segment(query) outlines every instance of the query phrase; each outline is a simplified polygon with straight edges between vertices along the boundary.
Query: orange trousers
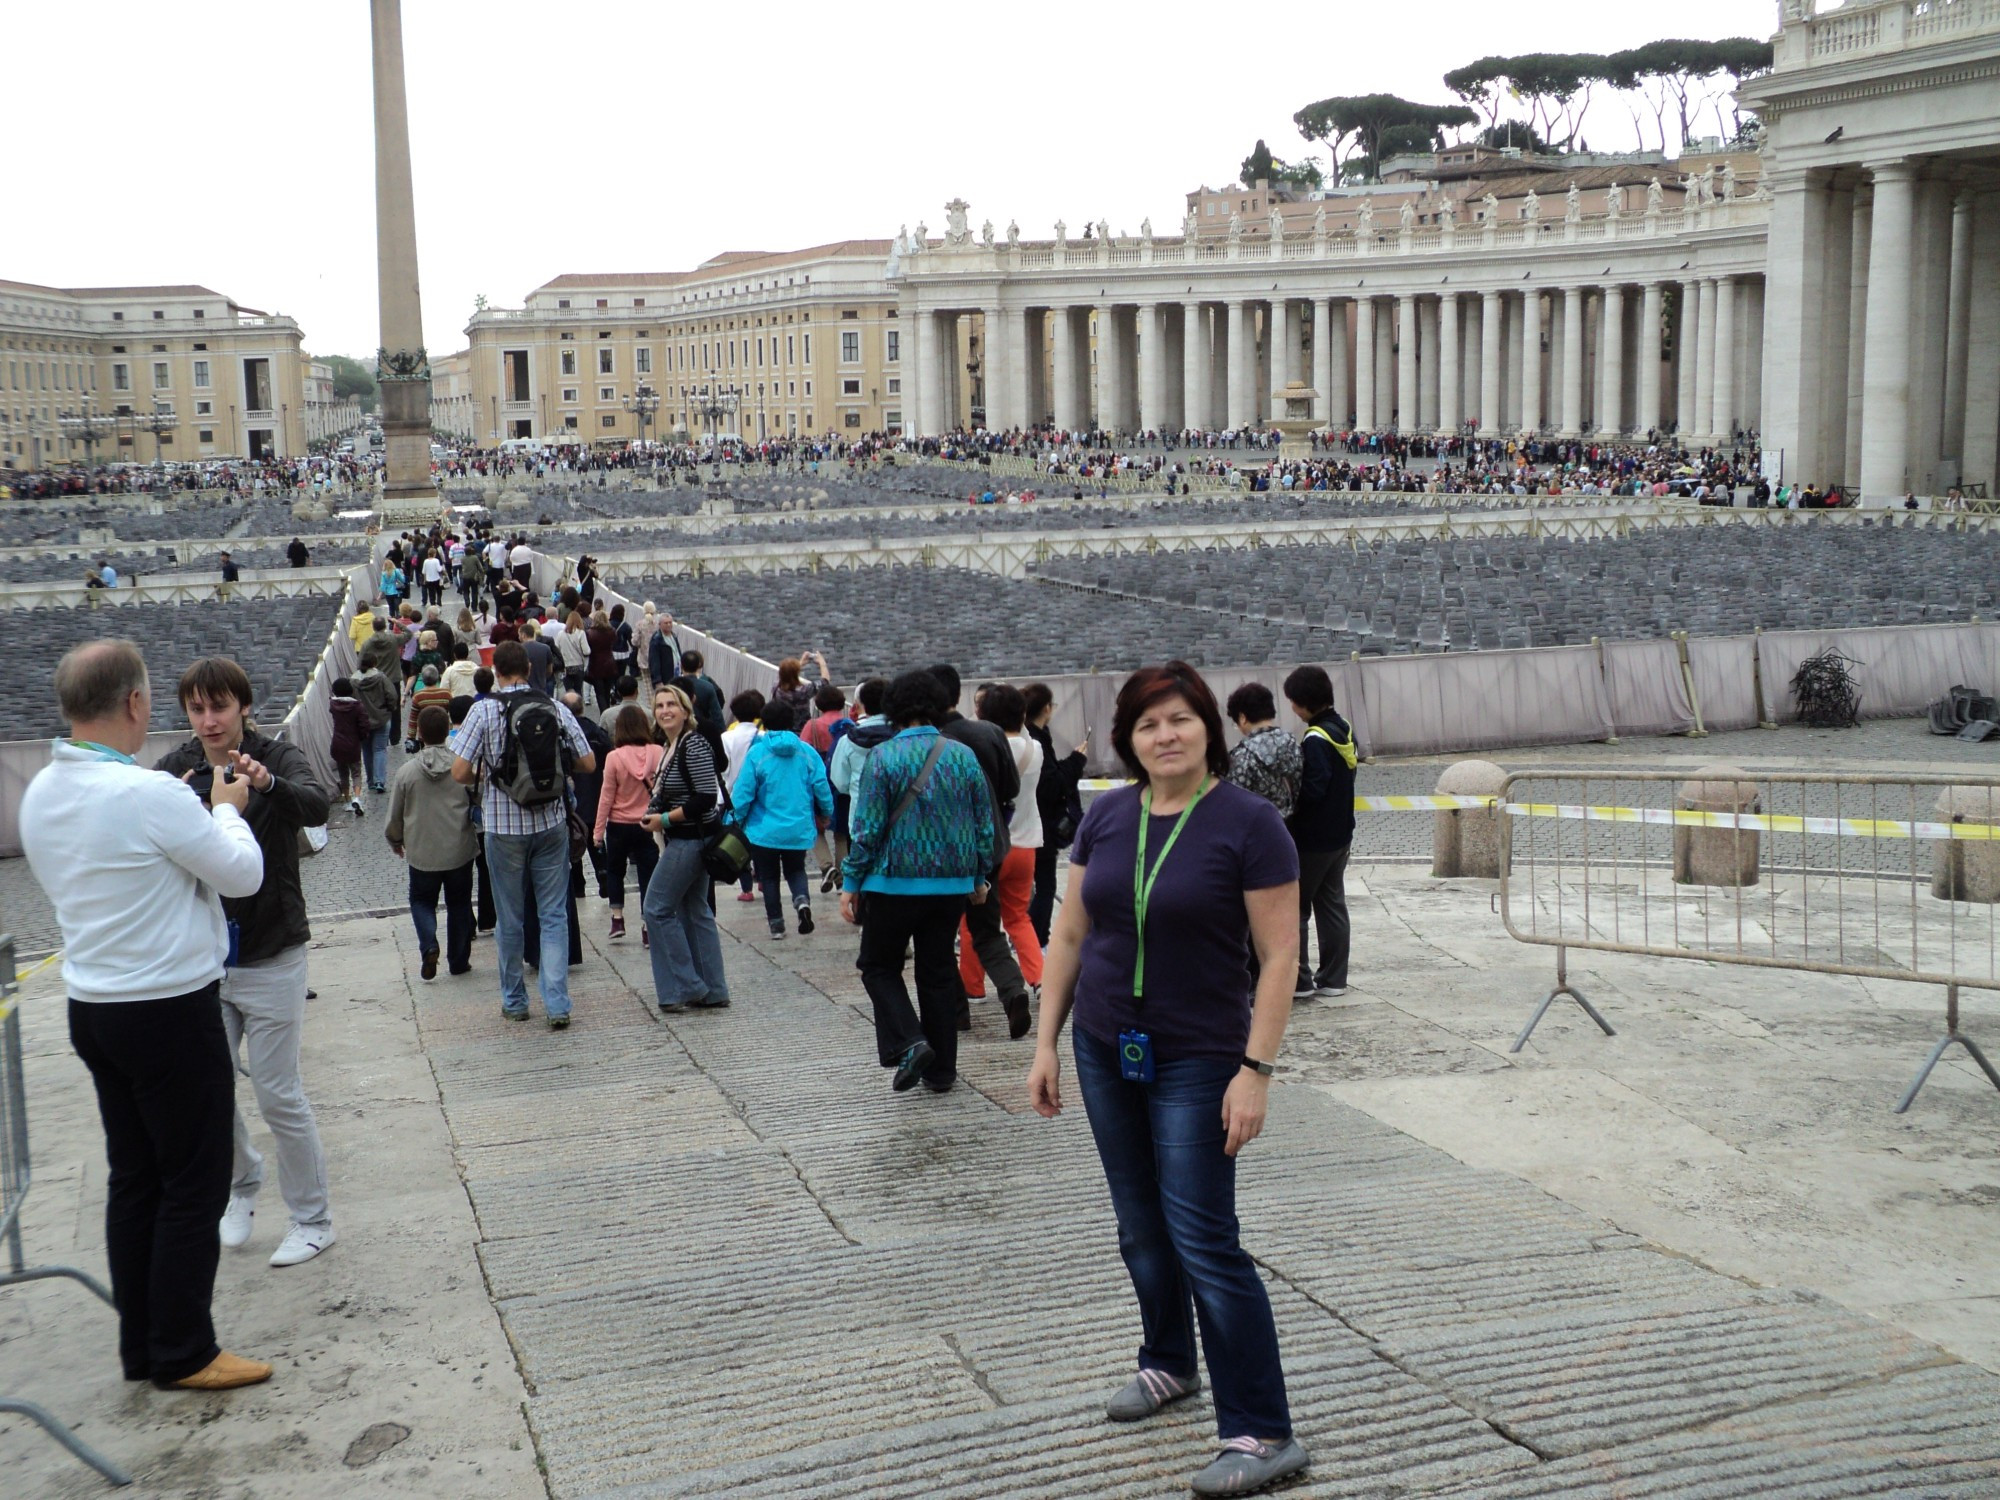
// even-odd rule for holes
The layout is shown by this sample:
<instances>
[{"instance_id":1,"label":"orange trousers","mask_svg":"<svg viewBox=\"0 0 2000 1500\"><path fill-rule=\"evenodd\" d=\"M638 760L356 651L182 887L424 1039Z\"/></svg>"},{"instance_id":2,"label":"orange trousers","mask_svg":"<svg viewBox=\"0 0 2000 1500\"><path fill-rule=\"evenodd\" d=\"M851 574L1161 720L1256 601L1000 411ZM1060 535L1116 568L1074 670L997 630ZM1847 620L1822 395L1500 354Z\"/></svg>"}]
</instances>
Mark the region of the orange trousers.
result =
<instances>
[{"instance_id":1,"label":"orange trousers","mask_svg":"<svg viewBox=\"0 0 2000 1500\"><path fill-rule=\"evenodd\" d=\"M1011 849L1003 861L988 899L999 901L1002 925L1011 942L1025 983L1039 985L1043 971L1043 951L1029 915L1034 883L1035 849L1018 847ZM961 979L968 998L984 995L986 976L975 951L969 928L962 920L959 944L959 963Z\"/></svg>"}]
</instances>

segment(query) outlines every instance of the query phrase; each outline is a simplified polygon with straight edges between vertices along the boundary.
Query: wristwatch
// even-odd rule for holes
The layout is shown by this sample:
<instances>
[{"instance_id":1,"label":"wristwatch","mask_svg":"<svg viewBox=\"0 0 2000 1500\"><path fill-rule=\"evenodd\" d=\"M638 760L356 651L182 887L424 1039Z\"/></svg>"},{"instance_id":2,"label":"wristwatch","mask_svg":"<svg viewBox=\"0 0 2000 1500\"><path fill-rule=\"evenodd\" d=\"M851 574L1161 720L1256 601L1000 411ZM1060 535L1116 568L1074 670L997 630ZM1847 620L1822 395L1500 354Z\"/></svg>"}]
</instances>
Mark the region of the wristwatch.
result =
<instances>
[{"instance_id":1,"label":"wristwatch","mask_svg":"<svg viewBox=\"0 0 2000 1500\"><path fill-rule=\"evenodd\" d=\"M1274 1075L1275 1071L1275 1063L1262 1061L1246 1054L1241 1058L1241 1067L1249 1069L1267 1077Z\"/></svg>"}]
</instances>

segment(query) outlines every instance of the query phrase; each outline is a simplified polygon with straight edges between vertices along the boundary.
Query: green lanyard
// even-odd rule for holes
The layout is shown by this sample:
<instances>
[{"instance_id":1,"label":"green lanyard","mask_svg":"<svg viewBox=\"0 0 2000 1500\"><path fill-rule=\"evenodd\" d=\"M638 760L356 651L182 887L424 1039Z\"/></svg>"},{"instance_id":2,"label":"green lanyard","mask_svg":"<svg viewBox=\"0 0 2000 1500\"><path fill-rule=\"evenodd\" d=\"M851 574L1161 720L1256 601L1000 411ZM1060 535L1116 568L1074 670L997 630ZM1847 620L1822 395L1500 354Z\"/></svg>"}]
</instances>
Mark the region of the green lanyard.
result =
<instances>
[{"instance_id":1,"label":"green lanyard","mask_svg":"<svg viewBox=\"0 0 2000 1500\"><path fill-rule=\"evenodd\" d=\"M1210 785L1210 778L1206 777L1177 819L1150 872L1145 868L1150 822L1150 787L1142 791L1134 875L1134 911L1136 931L1133 994L1135 998L1143 998L1145 963L1145 928L1151 892L1160 870L1166 861L1195 807Z\"/></svg>"}]
</instances>

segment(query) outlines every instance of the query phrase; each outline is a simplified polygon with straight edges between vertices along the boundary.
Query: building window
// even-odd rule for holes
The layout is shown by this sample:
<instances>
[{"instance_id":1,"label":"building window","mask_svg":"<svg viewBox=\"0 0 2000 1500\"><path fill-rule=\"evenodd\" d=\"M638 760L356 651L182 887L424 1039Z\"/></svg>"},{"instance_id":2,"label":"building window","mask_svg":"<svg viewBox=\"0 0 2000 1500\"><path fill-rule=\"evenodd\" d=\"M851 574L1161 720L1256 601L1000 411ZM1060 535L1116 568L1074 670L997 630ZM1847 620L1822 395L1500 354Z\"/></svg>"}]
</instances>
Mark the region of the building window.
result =
<instances>
[{"instance_id":1,"label":"building window","mask_svg":"<svg viewBox=\"0 0 2000 1500\"><path fill-rule=\"evenodd\" d=\"M861 390L861 381L856 377L842 380L842 396L859 397Z\"/></svg>"},{"instance_id":2,"label":"building window","mask_svg":"<svg viewBox=\"0 0 2000 1500\"><path fill-rule=\"evenodd\" d=\"M598 398L600 402L610 402L617 400L617 394L614 387L600 387Z\"/></svg>"},{"instance_id":3,"label":"building window","mask_svg":"<svg viewBox=\"0 0 2000 1500\"><path fill-rule=\"evenodd\" d=\"M158 390L169 389L171 384L170 367L169 363L165 361L154 361L153 366L153 389Z\"/></svg>"},{"instance_id":4,"label":"building window","mask_svg":"<svg viewBox=\"0 0 2000 1500\"><path fill-rule=\"evenodd\" d=\"M601 427L607 429L615 427L617 419L615 414L606 414L601 417Z\"/></svg>"},{"instance_id":5,"label":"building window","mask_svg":"<svg viewBox=\"0 0 2000 1500\"><path fill-rule=\"evenodd\" d=\"M653 371L652 350L648 347L640 347L635 350L635 373L642 375L650 375Z\"/></svg>"},{"instance_id":6,"label":"building window","mask_svg":"<svg viewBox=\"0 0 2000 1500\"><path fill-rule=\"evenodd\" d=\"M804 395L809 398L812 396L812 382L808 379L804 384Z\"/></svg>"},{"instance_id":7,"label":"building window","mask_svg":"<svg viewBox=\"0 0 2000 1500\"><path fill-rule=\"evenodd\" d=\"M859 411L850 410L844 413L844 427L851 429L859 428L861 424L861 415Z\"/></svg>"},{"instance_id":8,"label":"building window","mask_svg":"<svg viewBox=\"0 0 2000 1500\"><path fill-rule=\"evenodd\" d=\"M157 309L152 311L152 318L157 321L165 319L165 312Z\"/></svg>"},{"instance_id":9,"label":"building window","mask_svg":"<svg viewBox=\"0 0 2000 1500\"><path fill-rule=\"evenodd\" d=\"M124 321L124 313L121 311L114 311L112 317L114 321Z\"/></svg>"},{"instance_id":10,"label":"building window","mask_svg":"<svg viewBox=\"0 0 2000 1500\"><path fill-rule=\"evenodd\" d=\"M632 305L636 308L642 308L646 306L646 299L643 297L634 297Z\"/></svg>"},{"instance_id":11,"label":"building window","mask_svg":"<svg viewBox=\"0 0 2000 1500\"><path fill-rule=\"evenodd\" d=\"M195 309L192 314L193 320L205 320L205 310L201 309Z\"/></svg>"},{"instance_id":12,"label":"building window","mask_svg":"<svg viewBox=\"0 0 2000 1500\"><path fill-rule=\"evenodd\" d=\"M607 298L596 298L595 303L596 307L600 309L608 308L609 303Z\"/></svg>"},{"instance_id":13,"label":"building window","mask_svg":"<svg viewBox=\"0 0 2000 1500\"><path fill-rule=\"evenodd\" d=\"M577 430L579 424L577 415L573 413L565 414L564 421L564 425L565 429L572 432Z\"/></svg>"},{"instance_id":14,"label":"building window","mask_svg":"<svg viewBox=\"0 0 2000 1500\"><path fill-rule=\"evenodd\" d=\"M812 356L811 333L804 334L804 362L808 364L812 364Z\"/></svg>"},{"instance_id":15,"label":"building window","mask_svg":"<svg viewBox=\"0 0 2000 1500\"><path fill-rule=\"evenodd\" d=\"M525 349L503 350L503 388L502 399L509 403L525 403L531 399L530 367L529 352Z\"/></svg>"},{"instance_id":16,"label":"building window","mask_svg":"<svg viewBox=\"0 0 2000 1500\"><path fill-rule=\"evenodd\" d=\"M574 377L578 372L577 367L577 352L573 349L560 350L560 373L564 376Z\"/></svg>"},{"instance_id":17,"label":"building window","mask_svg":"<svg viewBox=\"0 0 2000 1500\"><path fill-rule=\"evenodd\" d=\"M203 444L212 444L214 440L213 434L213 430L208 428L203 428L198 430L198 441Z\"/></svg>"},{"instance_id":18,"label":"building window","mask_svg":"<svg viewBox=\"0 0 2000 1500\"><path fill-rule=\"evenodd\" d=\"M898 363L900 359L900 335L899 330L887 330L885 337L885 358L888 363Z\"/></svg>"},{"instance_id":19,"label":"building window","mask_svg":"<svg viewBox=\"0 0 2000 1500\"><path fill-rule=\"evenodd\" d=\"M787 384L787 396L796 397L797 393L797 381L789 381Z\"/></svg>"},{"instance_id":20,"label":"building window","mask_svg":"<svg viewBox=\"0 0 2000 1500\"><path fill-rule=\"evenodd\" d=\"M890 377L887 381L887 392L891 395L900 395L900 377Z\"/></svg>"},{"instance_id":21,"label":"building window","mask_svg":"<svg viewBox=\"0 0 2000 1500\"><path fill-rule=\"evenodd\" d=\"M841 335L841 362L845 364L859 363L860 359L860 334L856 331L844 331Z\"/></svg>"},{"instance_id":22,"label":"building window","mask_svg":"<svg viewBox=\"0 0 2000 1500\"><path fill-rule=\"evenodd\" d=\"M563 388L561 392L561 400L565 403L574 404L578 399L578 388Z\"/></svg>"},{"instance_id":23,"label":"building window","mask_svg":"<svg viewBox=\"0 0 2000 1500\"><path fill-rule=\"evenodd\" d=\"M566 298L558 299L557 306L559 310L566 310L570 308L571 304L570 300Z\"/></svg>"},{"instance_id":24,"label":"building window","mask_svg":"<svg viewBox=\"0 0 2000 1500\"><path fill-rule=\"evenodd\" d=\"M207 417L213 415L213 403L209 400L198 399L195 403L195 414L199 417Z\"/></svg>"},{"instance_id":25,"label":"building window","mask_svg":"<svg viewBox=\"0 0 2000 1500\"><path fill-rule=\"evenodd\" d=\"M194 360L193 365L193 379L196 389L208 389L211 384L210 362L206 360Z\"/></svg>"},{"instance_id":26,"label":"building window","mask_svg":"<svg viewBox=\"0 0 2000 1500\"><path fill-rule=\"evenodd\" d=\"M615 372L615 350L608 347L598 349L598 374L603 375L609 375Z\"/></svg>"},{"instance_id":27,"label":"building window","mask_svg":"<svg viewBox=\"0 0 2000 1500\"><path fill-rule=\"evenodd\" d=\"M112 368L113 380L113 389L117 391L129 391L131 388L129 364L115 362Z\"/></svg>"}]
</instances>

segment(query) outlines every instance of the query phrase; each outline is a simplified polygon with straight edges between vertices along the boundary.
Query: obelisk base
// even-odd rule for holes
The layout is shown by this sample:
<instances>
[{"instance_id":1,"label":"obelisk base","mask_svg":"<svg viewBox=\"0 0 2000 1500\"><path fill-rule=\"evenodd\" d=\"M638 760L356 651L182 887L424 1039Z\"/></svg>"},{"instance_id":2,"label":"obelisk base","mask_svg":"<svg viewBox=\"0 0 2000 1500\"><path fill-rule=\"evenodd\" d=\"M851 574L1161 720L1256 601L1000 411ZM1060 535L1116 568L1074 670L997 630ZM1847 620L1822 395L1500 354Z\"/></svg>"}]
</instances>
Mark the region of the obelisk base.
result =
<instances>
[{"instance_id":1,"label":"obelisk base","mask_svg":"<svg viewBox=\"0 0 2000 1500\"><path fill-rule=\"evenodd\" d=\"M380 386L385 449L382 495L377 508L385 522L431 522L440 518L445 502L431 477L429 404L432 390L428 379L380 379Z\"/></svg>"}]
</instances>

